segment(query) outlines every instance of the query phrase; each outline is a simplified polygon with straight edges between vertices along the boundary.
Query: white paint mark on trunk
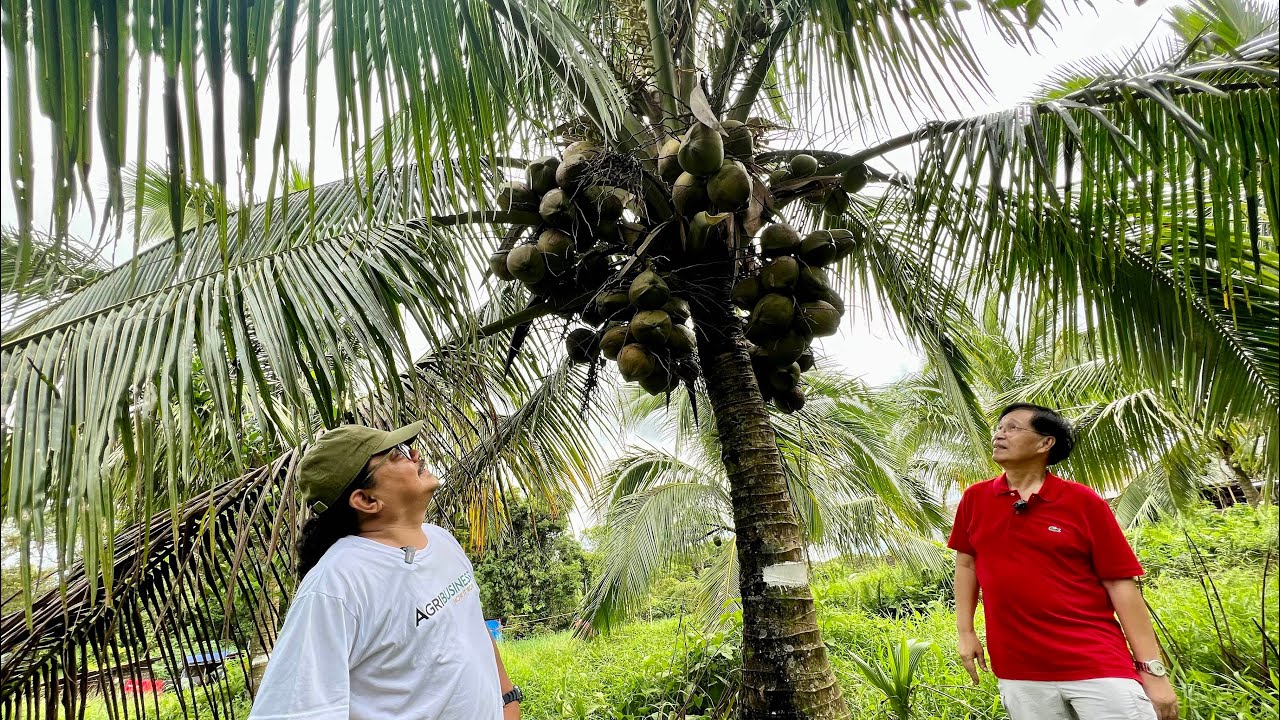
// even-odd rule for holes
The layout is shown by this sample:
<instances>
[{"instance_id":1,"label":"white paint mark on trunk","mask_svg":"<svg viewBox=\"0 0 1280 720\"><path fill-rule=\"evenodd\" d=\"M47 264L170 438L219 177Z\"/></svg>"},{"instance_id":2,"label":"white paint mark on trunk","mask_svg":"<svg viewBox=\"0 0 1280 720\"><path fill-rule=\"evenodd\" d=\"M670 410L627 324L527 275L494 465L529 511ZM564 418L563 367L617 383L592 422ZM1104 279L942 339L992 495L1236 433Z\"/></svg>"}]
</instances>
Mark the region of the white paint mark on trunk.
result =
<instances>
[{"instance_id":1,"label":"white paint mark on trunk","mask_svg":"<svg viewBox=\"0 0 1280 720\"><path fill-rule=\"evenodd\" d=\"M770 586L795 587L807 584L807 564L801 561L791 561L773 565L763 569L763 580Z\"/></svg>"}]
</instances>

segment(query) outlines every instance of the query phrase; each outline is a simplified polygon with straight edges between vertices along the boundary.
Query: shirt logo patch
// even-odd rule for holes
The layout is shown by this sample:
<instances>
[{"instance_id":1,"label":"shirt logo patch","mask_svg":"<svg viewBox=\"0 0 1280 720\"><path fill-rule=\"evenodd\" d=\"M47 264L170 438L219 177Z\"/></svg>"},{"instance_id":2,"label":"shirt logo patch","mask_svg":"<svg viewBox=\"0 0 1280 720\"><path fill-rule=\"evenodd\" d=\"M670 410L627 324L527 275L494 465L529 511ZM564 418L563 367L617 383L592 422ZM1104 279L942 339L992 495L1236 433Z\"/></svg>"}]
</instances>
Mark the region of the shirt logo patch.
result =
<instances>
[{"instance_id":1,"label":"shirt logo patch","mask_svg":"<svg viewBox=\"0 0 1280 720\"><path fill-rule=\"evenodd\" d=\"M1050 525L1047 529L1051 532L1057 533L1061 533L1062 529L1056 526Z\"/></svg>"},{"instance_id":2,"label":"shirt logo patch","mask_svg":"<svg viewBox=\"0 0 1280 720\"><path fill-rule=\"evenodd\" d=\"M438 612L451 603L456 603L476 590L471 573L464 573L442 590L439 595L424 606L416 609L415 627L419 626L424 620L429 620Z\"/></svg>"}]
</instances>

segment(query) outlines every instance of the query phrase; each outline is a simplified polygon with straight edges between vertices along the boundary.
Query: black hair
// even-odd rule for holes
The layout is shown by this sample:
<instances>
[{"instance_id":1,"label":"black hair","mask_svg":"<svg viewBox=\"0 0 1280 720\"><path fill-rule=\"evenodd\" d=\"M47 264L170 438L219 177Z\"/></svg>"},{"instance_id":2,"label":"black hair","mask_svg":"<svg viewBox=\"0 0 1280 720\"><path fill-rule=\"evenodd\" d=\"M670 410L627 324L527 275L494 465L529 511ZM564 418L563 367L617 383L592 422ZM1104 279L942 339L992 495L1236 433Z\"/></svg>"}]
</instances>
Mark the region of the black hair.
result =
<instances>
[{"instance_id":1,"label":"black hair","mask_svg":"<svg viewBox=\"0 0 1280 720\"><path fill-rule=\"evenodd\" d=\"M351 495L357 490L370 488L373 484L372 476L363 469L326 511L313 516L303 525L297 545L297 558L296 571L299 581L316 565L327 550L341 538L355 534L359 531L358 517L356 512L349 502Z\"/></svg>"},{"instance_id":2,"label":"black hair","mask_svg":"<svg viewBox=\"0 0 1280 720\"><path fill-rule=\"evenodd\" d=\"M1074 433L1070 423L1055 411L1049 408L1029 403L1015 403L1004 408L999 415L1000 419L1017 410L1029 410L1033 413L1031 423L1032 429L1044 436L1053 437L1055 441L1049 452L1047 464L1052 466L1068 458L1074 447Z\"/></svg>"}]
</instances>

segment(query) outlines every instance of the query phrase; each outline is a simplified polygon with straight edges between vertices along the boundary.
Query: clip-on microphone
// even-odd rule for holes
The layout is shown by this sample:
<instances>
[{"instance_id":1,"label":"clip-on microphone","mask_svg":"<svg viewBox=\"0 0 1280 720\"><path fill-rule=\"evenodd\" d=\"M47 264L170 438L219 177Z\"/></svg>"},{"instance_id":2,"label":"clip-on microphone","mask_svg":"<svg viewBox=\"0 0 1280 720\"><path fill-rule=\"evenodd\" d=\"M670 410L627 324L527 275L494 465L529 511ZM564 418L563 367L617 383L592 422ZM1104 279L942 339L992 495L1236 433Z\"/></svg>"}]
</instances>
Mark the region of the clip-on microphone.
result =
<instances>
[{"instance_id":1,"label":"clip-on microphone","mask_svg":"<svg viewBox=\"0 0 1280 720\"><path fill-rule=\"evenodd\" d=\"M1013 503L1013 509L1015 513L1019 513L1023 512L1027 508L1029 504L1027 500L1020 498Z\"/></svg>"},{"instance_id":2,"label":"clip-on microphone","mask_svg":"<svg viewBox=\"0 0 1280 720\"><path fill-rule=\"evenodd\" d=\"M407 564L412 564L416 552L416 548L409 546L402 546L401 549L404 554L404 562Z\"/></svg>"}]
</instances>

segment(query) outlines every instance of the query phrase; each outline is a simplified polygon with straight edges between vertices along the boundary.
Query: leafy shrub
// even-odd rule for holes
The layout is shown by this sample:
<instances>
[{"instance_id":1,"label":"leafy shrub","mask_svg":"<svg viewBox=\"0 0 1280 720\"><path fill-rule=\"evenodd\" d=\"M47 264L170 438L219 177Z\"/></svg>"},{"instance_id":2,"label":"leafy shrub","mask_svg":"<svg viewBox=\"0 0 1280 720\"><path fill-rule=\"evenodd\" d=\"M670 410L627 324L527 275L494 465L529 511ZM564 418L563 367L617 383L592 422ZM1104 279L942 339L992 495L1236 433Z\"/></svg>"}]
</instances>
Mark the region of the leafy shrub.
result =
<instances>
[{"instance_id":1,"label":"leafy shrub","mask_svg":"<svg viewBox=\"0 0 1280 720\"><path fill-rule=\"evenodd\" d=\"M1262 567L1268 556L1276 557L1279 507L1273 506L1258 509L1237 505L1221 511L1205 508L1198 509L1182 517L1143 526L1130 533L1130 541L1145 569L1149 580L1157 581L1165 576L1197 577L1207 568L1210 572L1229 567Z\"/></svg>"}]
</instances>

